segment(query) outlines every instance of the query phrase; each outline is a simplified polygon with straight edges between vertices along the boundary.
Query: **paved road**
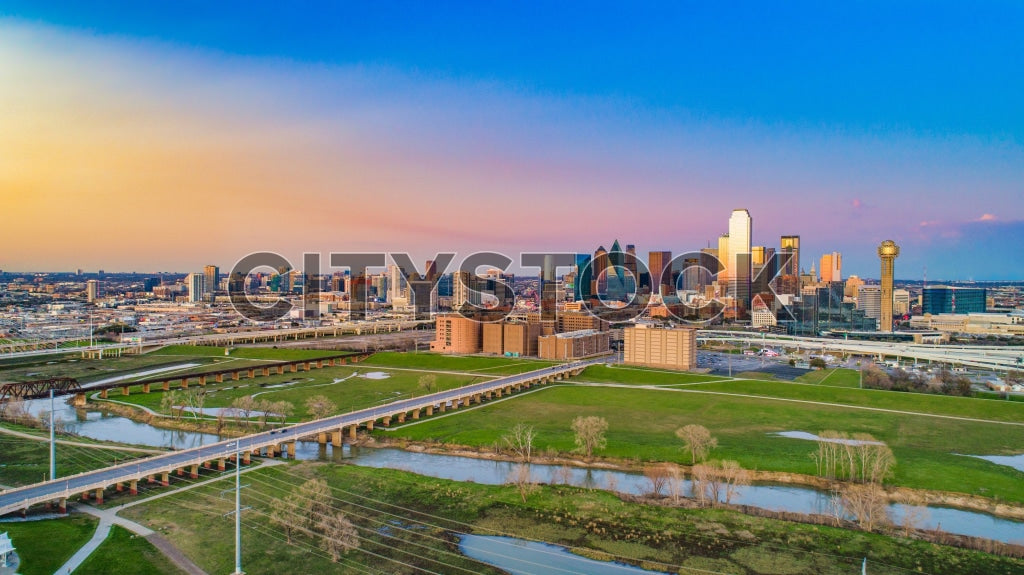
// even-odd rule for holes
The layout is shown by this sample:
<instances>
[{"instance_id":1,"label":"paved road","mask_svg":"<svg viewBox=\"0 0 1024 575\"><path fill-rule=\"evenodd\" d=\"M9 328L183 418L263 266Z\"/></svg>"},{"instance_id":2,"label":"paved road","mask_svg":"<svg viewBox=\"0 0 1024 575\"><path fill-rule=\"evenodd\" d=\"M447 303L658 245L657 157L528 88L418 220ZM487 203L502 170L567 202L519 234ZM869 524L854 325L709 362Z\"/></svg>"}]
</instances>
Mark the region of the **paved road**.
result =
<instances>
[{"instance_id":1,"label":"paved road","mask_svg":"<svg viewBox=\"0 0 1024 575\"><path fill-rule=\"evenodd\" d=\"M213 444L139 460L63 478L10 490L0 493L0 515L20 510L29 505L73 496L83 492L112 485L118 482L144 478L149 475L217 459L260 448L276 442L282 443L396 414L452 401L456 399L505 387L541 377L552 376L572 371L589 364L607 361L603 357L584 361L558 365L427 395L408 399L311 422L306 422L281 429L259 433Z\"/></svg>"}]
</instances>

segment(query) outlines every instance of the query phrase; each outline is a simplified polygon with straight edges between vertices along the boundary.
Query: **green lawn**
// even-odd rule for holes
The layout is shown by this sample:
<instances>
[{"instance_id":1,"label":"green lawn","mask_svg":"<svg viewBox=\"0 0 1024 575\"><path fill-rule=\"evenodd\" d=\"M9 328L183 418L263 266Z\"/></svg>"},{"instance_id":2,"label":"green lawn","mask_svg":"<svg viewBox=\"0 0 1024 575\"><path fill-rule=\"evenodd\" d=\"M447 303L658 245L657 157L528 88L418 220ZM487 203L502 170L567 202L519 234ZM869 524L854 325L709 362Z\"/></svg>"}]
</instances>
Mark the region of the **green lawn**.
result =
<instances>
[{"instance_id":1,"label":"green lawn","mask_svg":"<svg viewBox=\"0 0 1024 575\"><path fill-rule=\"evenodd\" d=\"M432 353L378 352L363 362L372 365L405 368L448 371L460 371L494 375L511 375L555 365L559 362L522 358L471 356L456 356Z\"/></svg>"},{"instance_id":2,"label":"green lawn","mask_svg":"<svg viewBox=\"0 0 1024 575\"><path fill-rule=\"evenodd\" d=\"M356 365L328 367L307 372L303 371L236 381L228 380L221 384L210 383L206 386L207 398L204 407L227 407L238 397L252 395L261 400L292 402L295 407L294 421L308 419L305 401L315 395L324 395L336 404L340 413L426 393L419 386L419 378L431 372L389 369L362 362ZM487 371L479 374L460 375L436 372L436 391L477 383L498 376ZM161 411L162 390L147 394L134 391L127 397L111 393L110 399L147 407L156 411ZM369 373L385 373L389 377L382 379L371 379L363 376Z\"/></svg>"},{"instance_id":3,"label":"green lawn","mask_svg":"<svg viewBox=\"0 0 1024 575\"><path fill-rule=\"evenodd\" d=\"M630 367L618 365L610 367L602 364L588 366L575 380L579 381L588 381L643 385L650 385L665 386L718 381L728 379L722 377L688 372L663 370L639 367Z\"/></svg>"},{"instance_id":4,"label":"green lawn","mask_svg":"<svg viewBox=\"0 0 1024 575\"><path fill-rule=\"evenodd\" d=\"M499 534L574 546L578 552L601 559L620 558L652 569L688 572L691 568L743 574L842 575L859 572L861 559L867 557L872 575L919 572L954 572L965 575L1018 574L1024 565L1021 561L905 539L755 517L718 509L687 509L630 503L607 492L560 486L543 486L523 501L513 487L480 485L430 478L401 471L307 462L264 469L248 474L243 504L253 506L243 523L243 568L252 575L282 572L282 564L293 573L342 573L379 570L385 572L492 573L496 572L457 554L449 532L470 532L483 535ZM229 485L229 479L184 494L145 503L124 511L124 515L159 530L210 574L232 571L232 522L220 516L231 508L231 500L218 494ZM348 564L333 565L316 552L317 539L298 534L290 544L267 522L268 502L283 496L308 477L323 477L332 488L334 509L344 512L357 527L363 550L351 551Z\"/></svg>"},{"instance_id":5,"label":"green lawn","mask_svg":"<svg viewBox=\"0 0 1024 575\"><path fill-rule=\"evenodd\" d=\"M105 541L75 570L75 575L105 575L115 573L119 575L145 575L154 574L175 575L183 573L154 546L144 538L133 534L120 526L114 525Z\"/></svg>"},{"instance_id":6,"label":"green lawn","mask_svg":"<svg viewBox=\"0 0 1024 575\"><path fill-rule=\"evenodd\" d=\"M829 368L821 370L815 370L796 378L795 381L803 383L815 384L839 387L860 387L860 373L858 370L846 368Z\"/></svg>"},{"instance_id":7,"label":"green lawn","mask_svg":"<svg viewBox=\"0 0 1024 575\"><path fill-rule=\"evenodd\" d=\"M696 385L687 388L696 391L713 391L833 403L980 419L1024 423L1024 404L1012 402L1000 402L962 397L865 389L831 387L826 385L797 384L779 381L763 381L735 380Z\"/></svg>"},{"instance_id":8,"label":"green lawn","mask_svg":"<svg viewBox=\"0 0 1024 575\"><path fill-rule=\"evenodd\" d=\"M816 449L815 442L771 436L772 432L795 430L817 433L824 430L869 433L891 445L898 462L892 483L911 487L969 493L1024 503L1024 474L1011 468L953 454L1018 454L1024 445L1024 427L932 418L828 406L815 406L760 398L686 392L693 387L658 390L564 385L543 389L502 402L389 431L374 431L392 436L489 447L518 422L531 423L538 433L535 448L570 452L574 447L570 424L576 416L597 415L609 422L608 447L599 454L624 459L689 462L673 430L692 422L706 426L718 438L719 446L712 457L738 460L745 468L815 474L815 468L809 454ZM712 386L749 385L788 385L769 382L723 382ZM812 390L826 389L804 386Z\"/></svg>"},{"instance_id":9,"label":"green lawn","mask_svg":"<svg viewBox=\"0 0 1024 575\"><path fill-rule=\"evenodd\" d=\"M266 347L236 347L230 349L229 357L281 361L299 360L350 354L350 352L341 352L333 350L314 350ZM173 345L164 347L152 353L157 353L161 355L171 355L219 357L225 357L224 347L214 346Z\"/></svg>"},{"instance_id":10,"label":"green lawn","mask_svg":"<svg viewBox=\"0 0 1024 575\"><path fill-rule=\"evenodd\" d=\"M22 575L52 575L83 545L94 535L98 520L86 515L75 514L65 518L22 522L10 522L0 523L0 532L7 532L21 559L19 571Z\"/></svg>"}]
</instances>

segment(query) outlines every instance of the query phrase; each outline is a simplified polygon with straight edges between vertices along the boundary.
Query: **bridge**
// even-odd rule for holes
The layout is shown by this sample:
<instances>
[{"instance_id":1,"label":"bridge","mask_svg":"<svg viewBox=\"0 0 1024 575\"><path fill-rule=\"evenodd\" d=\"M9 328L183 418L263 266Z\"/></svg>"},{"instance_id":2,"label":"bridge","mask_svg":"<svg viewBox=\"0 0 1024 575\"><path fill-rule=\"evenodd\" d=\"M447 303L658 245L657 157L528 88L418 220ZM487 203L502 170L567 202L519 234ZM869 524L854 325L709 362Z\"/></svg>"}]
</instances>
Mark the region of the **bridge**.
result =
<instances>
[{"instance_id":1,"label":"bridge","mask_svg":"<svg viewBox=\"0 0 1024 575\"><path fill-rule=\"evenodd\" d=\"M21 341L0 345L0 358L8 358L80 353L84 356L97 357L111 356L139 352L141 347L150 347L156 345L202 345L228 347L242 344L275 343L291 340L329 338L351 335L389 333L412 329L432 323L432 320L385 320L381 321L348 321L337 325L265 330L253 330L204 334L146 340L142 342L97 344L62 347L50 340ZM80 342L83 338L68 338L64 343Z\"/></svg>"},{"instance_id":2,"label":"bridge","mask_svg":"<svg viewBox=\"0 0 1024 575\"><path fill-rule=\"evenodd\" d=\"M250 463L252 455L272 457L285 454L294 457L296 441L308 440L340 447L345 437L356 438L358 429L372 430L378 422L385 426L464 407L577 375L589 364L607 360L603 357L589 360L559 365L387 404L185 450L178 451L0 492L0 515L21 511L25 512L33 505L55 503L62 512L66 512L67 500L76 495L102 503L104 494L109 488L137 493L139 481L168 486L172 474L198 477L200 467L224 470L229 461L242 465Z\"/></svg>"},{"instance_id":3,"label":"bridge","mask_svg":"<svg viewBox=\"0 0 1024 575\"><path fill-rule=\"evenodd\" d=\"M52 390L55 396L65 395L81 391L81 386L76 379L67 377L59 377L40 380L0 384L0 411L6 402L12 400L16 401L48 397Z\"/></svg>"},{"instance_id":4,"label":"bridge","mask_svg":"<svg viewBox=\"0 0 1024 575\"><path fill-rule=\"evenodd\" d=\"M164 391L170 391L175 382L178 389L188 389L191 381L203 387L211 380L220 383L228 379L238 381L244 377L248 379L277 374L292 373L356 363L367 358L370 354L350 354L327 355L321 358L283 361L266 363L260 365L154 377L145 379L97 384L82 384L71 378L60 378L0 384L0 405L8 399L29 399L47 397L50 389L54 390L56 396L74 394L73 405L80 406L85 404L87 392L99 392L101 398L106 399L111 390L119 390L122 396L130 395L132 387L143 393L151 393L154 384Z\"/></svg>"},{"instance_id":5,"label":"bridge","mask_svg":"<svg viewBox=\"0 0 1024 575\"><path fill-rule=\"evenodd\" d=\"M977 346L901 343L814 337L805 337L735 331L701 330L698 334L698 341L703 342L723 341L736 342L758 346L773 346L823 352L838 352L843 354L875 357L882 361L887 357L974 367L1002 371L1024 368L1024 348L1017 346Z\"/></svg>"}]
</instances>

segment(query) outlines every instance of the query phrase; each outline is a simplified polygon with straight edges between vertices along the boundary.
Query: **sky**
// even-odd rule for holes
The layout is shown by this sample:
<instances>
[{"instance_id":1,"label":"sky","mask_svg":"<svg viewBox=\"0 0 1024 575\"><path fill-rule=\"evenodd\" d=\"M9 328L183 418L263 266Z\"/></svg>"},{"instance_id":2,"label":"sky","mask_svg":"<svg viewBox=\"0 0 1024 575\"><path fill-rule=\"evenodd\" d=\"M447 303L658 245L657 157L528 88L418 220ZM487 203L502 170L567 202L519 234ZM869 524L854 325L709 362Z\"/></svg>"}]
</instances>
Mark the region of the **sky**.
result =
<instances>
[{"instance_id":1,"label":"sky","mask_svg":"<svg viewBox=\"0 0 1024 575\"><path fill-rule=\"evenodd\" d=\"M196 271L209 262L227 269L250 252L272 251L299 263L302 252L410 252L418 262L442 251L470 252L591 251L616 239L647 250L689 251L715 244L734 208L747 208L753 217L753 244L778 247L779 235L801 235L805 269L827 252L842 252L844 275L878 276L877 244L891 238L901 246L897 278L1024 280L1024 34L1024 4L1017 2L852 3L823 8L815 3L652 3L643 5L552 3L301 3L295 7L256 3L14 2L0 7L0 270Z\"/></svg>"}]
</instances>

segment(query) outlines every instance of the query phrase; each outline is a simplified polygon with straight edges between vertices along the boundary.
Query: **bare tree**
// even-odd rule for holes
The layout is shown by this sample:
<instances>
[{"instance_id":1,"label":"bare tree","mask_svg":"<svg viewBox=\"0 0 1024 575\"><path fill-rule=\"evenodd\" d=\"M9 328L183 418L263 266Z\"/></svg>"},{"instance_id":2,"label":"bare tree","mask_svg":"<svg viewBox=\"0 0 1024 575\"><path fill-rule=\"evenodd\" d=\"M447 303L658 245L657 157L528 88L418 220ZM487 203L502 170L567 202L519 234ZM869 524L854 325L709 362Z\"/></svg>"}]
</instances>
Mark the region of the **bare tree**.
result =
<instances>
[{"instance_id":1,"label":"bare tree","mask_svg":"<svg viewBox=\"0 0 1024 575\"><path fill-rule=\"evenodd\" d=\"M562 484L567 485L571 483L572 476L572 472L571 468L565 465L553 469L551 473L551 484Z\"/></svg>"},{"instance_id":2,"label":"bare tree","mask_svg":"<svg viewBox=\"0 0 1024 575\"><path fill-rule=\"evenodd\" d=\"M720 462L718 469L718 478L723 483L724 499L725 504L730 504L733 498L738 492L740 486L749 485L750 481L750 472L740 466L738 462L730 460Z\"/></svg>"},{"instance_id":3,"label":"bare tree","mask_svg":"<svg viewBox=\"0 0 1024 575\"><path fill-rule=\"evenodd\" d=\"M12 399L5 403L0 403L0 414L5 420L31 426L39 423L28 411L23 400L17 399Z\"/></svg>"},{"instance_id":4,"label":"bare tree","mask_svg":"<svg viewBox=\"0 0 1024 575\"><path fill-rule=\"evenodd\" d=\"M710 502L713 506L721 502L729 504L736 495L740 486L750 484L750 472L744 469L735 461L728 460L696 465L692 467L694 496L702 503Z\"/></svg>"},{"instance_id":5,"label":"bare tree","mask_svg":"<svg viewBox=\"0 0 1024 575\"><path fill-rule=\"evenodd\" d=\"M684 441L685 448L691 452L692 464L696 464L698 460L703 461L707 456L711 449L717 448L717 439L712 436L707 428L701 425L694 424L690 424L676 430L676 436Z\"/></svg>"},{"instance_id":6,"label":"bare tree","mask_svg":"<svg viewBox=\"0 0 1024 575\"><path fill-rule=\"evenodd\" d=\"M337 411L337 407L335 403L331 401L324 395L316 395L307 399L305 403L308 413L313 420L324 419Z\"/></svg>"},{"instance_id":7,"label":"bare tree","mask_svg":"<svg viewBox=\"0 0 1024 575\"><path fill-rule=\"evenodd\" d=\"M669 491L674 503L678 503L682 493L683 481L683 472L679 465L672 463L663 463L669 474L669 481L668 485Z\"/></svg>"},{"instance_id":8,"label":"bare tree","mask_svg":"<svg viewBox=\"0 0 1024 575\"><path fill-rule=\"evenodd\" d=\"M285 497L274 498L271 502L271 512L269 516L270 521L284 532L286 539L289 544L292 542L292 535L295 531L304 529L304 525L306 521L300 510L301 506L300 498L296 494L292 494Z\"/></svg>"},{"instance_id":9,"label":"bare tree","mask_svg":"<svg viewBox=\"0 0 1024 575\"><path fill-rule=\"evenodd\" d=\"M529 465L520 463L514 466L507 477L506 482L515 486L520 495L524 504L528 495L534 492L537 488L536 482L532 475Z\"/></svg>"},{"instance_id":10,"label":"bare tree","mask_svg":"<svg viewBox=\"0 0 1024 575\"><path fill-rule=\"evenodd\" d=\"M590 458L594 450L606 448L607 442L605 434L608 428L608 422L603 418L595 416L577 416L572 423L572 428L575 434L575 439L576 451L583 453L585 457Z\"/></svg>"},{"instance_id":11,"label":"bare tree","mask_svg":"<svg viewBox=\"0 0 1024 575\"><path fill-rule=\"evenodd\" d=\"M903 504L902 511L902 515L898 524L903 528L904 536L909 536L912 531L918 528L926 521L930 518L930 513L925 503L922 498L912 495L908 495L903 497L899 502Z\"/></svg>"},{"instance_id":12,"label":"bare tree","mask_svg":"<svg viewBox=\"0 0 1024 575\"><path fill-rule=\"evenodd\" d=\"M175 419L180 418L182 411L180 407L182 403L180 392L178 390L165 392L161 397L161 410L165 411Z\"/></svg>"},{"instance_id":13,"label":"bare tree","mask_svg":"<svg viewBox=\"0 0 1024 575\"><path fill-rule=\"evenodd\" d=\"M436 387L436 383L437 379L436 375L432 374L426 374L419 377L418 382L418 387L426 393L432 393Z\"/></svg>"},{"instance_id":14,"label":"bare tree","mask_svg":"<svg viewBox=\"0 0 1024 575\"><path fill-rule=\"evenodd\" d=\"M330 488L324 479L310 479L301 485L297 491L303 505L302 510L307 517L329 513L331 509L332 496Z\"/></svg>"},{"instance_id":15,"label":"bare tree","mask_svg":"<svg viewBox=\"0 0 1024 575\"><path fill-rule=\"evenodd\" d=\"M272 402L269 407L269 412L279 417L280 419L280 423L284 424L287 422L287 418L294 413L294 405L290 402L281 400L283 401Z\"/></svg>"},{"instance_id":16,"label":"bare tree","mask_svg":"<svg viewBox=\"0 0 1024 575\"><path fill-rule=\"evenodd\" d=\"M321 535L321 547L330 555L332 562L337 562L341 557L350 551L359 547L359 540L357 532L350 520L341 512L334 512L322 517L318 526Z\"/></svg>"},{"instance_id":17,"label":"bare tree","mask_svg":"<svg viewBox=\"0 0 1024 575\"><path fill-rule=\"evenodd\" d=\"M518 461L523 463L527 463L531 461L533 443L536 437L536 433L532 427L523 423L517 423L508 434L502 436L501 441L502 445L513 453Z\"/></svg>"},{"instance_id":18,"label":"bare tree","mask_svg":"<svg viewBox=\"0 0 1024 575\"><path fill-rule=\"evenodd\" d=\"M889 519L886 492L877 484L847 484L838 492L839 506L846 514L852 516L862 528L869 531L880 525L889 524Z\"/></svg>"},{"instance_id":19,"label":"bare tree","mask_svg":"<svg viewBox=\"0 0 1024 575\"><path fill-rule=\"evenodd\" d=\"M610 474L605 477L605 489L612 492L618 492L618 480L616 476Z\"/></svg>"},{"instance_id":20,"label":"bare tree","mask_svg":"<svg viewBox=\"0 0 1024 575\"><path fill-rule=\"evenodd\" d=\"M207 393L205 388L189 388L181 391L181 400L184 405L192 415L193 419L197 419L202 415Z\"/></svg>"},{"instance_id":21,"label":"bare tree","mask_svg":"<svg viewBox=\"0 0 1024 575\"><path fill-rule=\"evenodd\" d=\"M857 481L869 483L883 483L891 474L896 461L890 448L869 434L854 434L852 438L848 434L832 431L823 431L819 435L817 452L810 454L816 465L820 476L850 481Z\"/></svg>"},{"instance_id":22,"label":"bare tree","mask_svg":"<svg viewBox=\"0 0 1024 575\"><path fill-rule=\"evenodd\" d=\"M231 405L238 413L245 422L246 426L248 427L250 423L250 418L252 414L257 408L257 401L250 395L235 398Z\"/></svg>"},{"instance_id":23,"label":"bare tree","mask_svg":"<svg viewBox=\"0 0 1024 575\"><path fill-rule=\"evenodd\" d=\"M718 504L720 484L714 480L714 470L710 465L701 463L693 466L691 471L692 475L692 495L703 505L710 501L714 506Z\"/></svg>"},{"instance_id":24,"label":"bare tree","mask_svg":"<svg viewBox=\"0 0 1024 575\"><path fill-rule=\"evenodd\" d=\"M645 466L643 473L649 484L649 489L648 494L654 497L661 497L666 488L671 480L672 474L667 464L661 463L658 463Z\"/></svg>"}]
</instances>

